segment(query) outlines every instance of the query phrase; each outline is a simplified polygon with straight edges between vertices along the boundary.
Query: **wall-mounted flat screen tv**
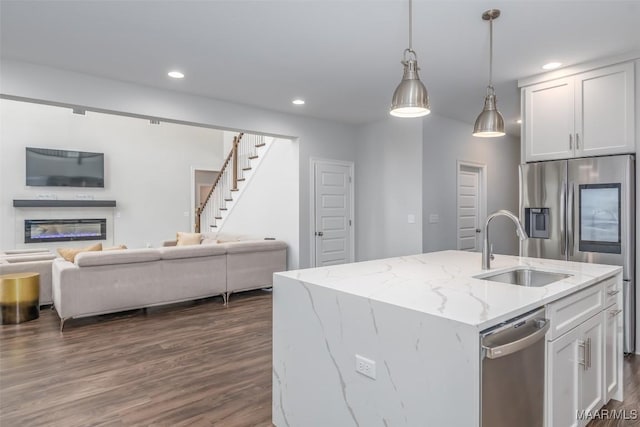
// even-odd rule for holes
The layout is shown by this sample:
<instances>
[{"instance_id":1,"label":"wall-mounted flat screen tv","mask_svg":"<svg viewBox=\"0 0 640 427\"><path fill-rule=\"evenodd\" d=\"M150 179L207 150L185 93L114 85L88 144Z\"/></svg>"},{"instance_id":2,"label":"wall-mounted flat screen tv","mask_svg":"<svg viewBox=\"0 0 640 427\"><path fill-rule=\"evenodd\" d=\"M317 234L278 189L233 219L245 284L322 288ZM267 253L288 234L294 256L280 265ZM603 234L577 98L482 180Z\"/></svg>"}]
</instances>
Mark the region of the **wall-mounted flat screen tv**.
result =
<instances>
[{"instance_id":1,"label":"wall-mounted flat screen tv","mask_svg":"<svg viewBox=\"0 0 640 427\"><path fill-rule=\"evenodd\" d=\"M52 149L26 147L26 186L95 187L104 188L104 153L98 153Z\"/></svg>"}]
</instances>

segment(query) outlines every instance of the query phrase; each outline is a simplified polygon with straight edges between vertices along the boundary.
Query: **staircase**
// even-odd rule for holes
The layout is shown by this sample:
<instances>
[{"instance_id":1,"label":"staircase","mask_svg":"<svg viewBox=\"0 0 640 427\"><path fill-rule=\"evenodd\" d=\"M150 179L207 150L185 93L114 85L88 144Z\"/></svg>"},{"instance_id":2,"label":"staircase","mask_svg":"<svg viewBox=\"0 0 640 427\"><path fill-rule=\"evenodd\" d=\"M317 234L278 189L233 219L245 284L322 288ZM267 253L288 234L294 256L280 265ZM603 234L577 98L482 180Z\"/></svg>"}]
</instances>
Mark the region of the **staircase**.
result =
<instances>
[{"instance_id":1,"label":"staircase","mask_svg":"<svg viewBox=\"0 0 640 427\"><path fill-rule=\"evenodd\" d=\"M195 232L215 232L219 230L232 209L239 196L250 180L252 175L269 148L271 139L262 135L240 133L238 136L234 137L231 150L227 156L211 189L201 205L197 207L195 217Z\"/></svg>"}]
</instances>

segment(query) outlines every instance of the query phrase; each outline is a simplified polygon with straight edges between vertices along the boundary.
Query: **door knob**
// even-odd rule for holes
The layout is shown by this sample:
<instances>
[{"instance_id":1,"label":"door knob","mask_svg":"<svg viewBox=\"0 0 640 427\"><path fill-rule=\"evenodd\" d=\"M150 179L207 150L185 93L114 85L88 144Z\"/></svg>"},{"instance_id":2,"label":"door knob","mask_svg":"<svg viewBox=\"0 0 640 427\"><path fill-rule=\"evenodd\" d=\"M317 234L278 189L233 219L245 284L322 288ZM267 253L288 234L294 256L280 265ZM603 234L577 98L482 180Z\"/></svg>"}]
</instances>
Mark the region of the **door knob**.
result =
<instances>
[{"instance_id":1,"label":"door knob","mask_svg":"<svg viewBox=\"0 0 640 427\"><path fill-rule=\"evenodd\" d=\"M323 236L323 232L321 231L317 232L315 232L315 235L321 237Z\"/></svg>"},{"instance_id":2,"label":"door knob","mask_svg":"<svg viewBox=\"0 0 640 427\"><path fill-rule=\"evenodd\" d=\"M481 233L481 229L480 228L476 228L475 231L477 233Z\"/></svg>"}]
</instances>

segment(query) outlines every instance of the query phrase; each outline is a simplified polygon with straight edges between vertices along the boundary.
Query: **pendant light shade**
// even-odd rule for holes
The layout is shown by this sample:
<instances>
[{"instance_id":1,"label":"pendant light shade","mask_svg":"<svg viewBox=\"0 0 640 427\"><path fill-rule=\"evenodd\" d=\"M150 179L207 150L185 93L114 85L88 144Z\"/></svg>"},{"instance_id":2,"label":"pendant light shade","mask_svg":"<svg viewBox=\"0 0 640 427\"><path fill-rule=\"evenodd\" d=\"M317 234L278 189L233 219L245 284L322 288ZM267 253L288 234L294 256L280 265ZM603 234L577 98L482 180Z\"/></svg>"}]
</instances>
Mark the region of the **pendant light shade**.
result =
<instances>
[{"instance_id":1,"label":"pendant light shade","mask_svg":"<svg viewBox=\"0 0 640 427\"><path fill-rule=\"evenodd\" d=\"M430 107L427 89L419 79L417 59L415 52L410 49L405 49L405 57L402 63L404 66L404 72L402 80L393 94L392 103L390 114L399 117L420 117L430 114ZM414 58L406 60L406 53L412 54Z\"/></svg>"},{"instance_id":2,"label":"pendant light shade","mask_svg":"<svg viewBox=\"0 0 640 427\"><path fill-rule=\"evenodd\" d=\"M497 108L495 91L492 82L493 39L493 20L500 16L500 10L496 9L491 9L483 13L482 20L488 20L490 24L490 50L489 73L489 84L487 87L487 93L485 97L483 110L477 118L474 127L473 136L480 137L497 137L505 135L504 126L504 120Z\"/></svg>"},{"instance_id":3,"label":"pendant light shade","mask_svg":"<svg viewBox=\"0 0 640 427\"><path fill-rule=\"evenodd\" d=\"M488 92L485 98L483 110L477 118L474 127L473 136L482 137L496 137L505 135L504 126L504 120L501 114L497 109L496 104L496 98L493 87L489 87Z\"/></svg>"},{"instance_id":4,"label":"pendant light shade","mask_svg":"<svg viewBox=\"0 0 640 427\"><path fill-rule=\"evenodd\" d=\"M417 54L412 48L412 0L409 0L409 48L404 51L402 63L404 67L404 71L402 80L394 92L391 105L390 114L397 117L405 117L409 118L426 116L430 113L430 109L428 93L426 88L420 80L418 73L419 69L417 61Z\"/></svg>"}]
</instances>

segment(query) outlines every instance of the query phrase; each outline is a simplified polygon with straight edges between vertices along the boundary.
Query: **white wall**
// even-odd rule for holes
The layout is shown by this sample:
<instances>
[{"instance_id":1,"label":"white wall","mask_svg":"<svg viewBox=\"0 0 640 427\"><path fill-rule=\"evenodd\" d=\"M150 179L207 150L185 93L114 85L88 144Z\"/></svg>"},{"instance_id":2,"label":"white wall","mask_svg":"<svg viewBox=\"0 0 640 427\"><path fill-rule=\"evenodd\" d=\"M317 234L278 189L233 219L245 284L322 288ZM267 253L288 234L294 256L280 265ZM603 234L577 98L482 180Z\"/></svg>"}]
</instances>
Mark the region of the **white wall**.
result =
<instances>
[{"instance_id":1,"label":"white wall","mask_svg":"<svg viewBox=\"0 0 640 427\"><path fill-rule=\"evenodd\" d=\"M98 200L116 200L117 206L111 216L106 213L109 220L109 244L125 244L130 247L158 246L162 240L172 238L177 231L189 231L190 225L188 213L190 213L191 165L207 165L211 169L218 169L222 161L222 132L213 129L166 123L151 125L148 120L91 112L81 115L74 114L67 108L1 99L0 104L0 190L2 194L0 201L0 248L24 247L23 231L23 219L60 218L59 213L74 218L104 217L105 213L94 208L55 209L13 208L12 199L34 199L43 194L51 194L60 199L73 199L80 195L86 195ZM25 150L26 146L97 152L105 153L105 188L29 187L25 186ZM54 242L53 247L76 245L80 242L62 243Z\"/></svg>"},{"instance_id":2,"label":"white wall","mask_svg":"<svg viewBox=\"0 0 640 427\"><path fill-rule=\"evenodd\" d=\"M243 189L218 233L220 236L227 235L245 236L257 238L273 237L288 244L288 269L297 269L300 263L299 254L299 156L298 143L291 140L276 138L271 144L264 157L250 177L247 187Z\"/></svg>"},{"instance_id":3,"label":"white wall","mask_svg":"<svg viewBox=\"0 0 640 427\"><path fill-rule=\"evenodd\" d=\"M410 119L389 118L362 126L358 132L355 174L356 220L356 257L358 261L421 253L422 249L422 120ZM414 215L414 223L408 223L408 215Z\"/></svg>"},{"instance_id":4,"label":"white wall","mask_svg":"<svg viewBox=\"0 0 640 427\"><path fill-rule=\"evenodd\" d=\"M500 209L507 209L517 214L519 185L518 166L520 159L520 148L519 139L508 136L497 138L478 138L472 136L472 125L440 116L432 113L423 120L423 149L422 153L423 189L423 248L425 252L457 248L456 235L456 172L458 160L487 164L487 214L492 213ZM513 223L506 218L496 218L491 223L491 241L494 245L494 253L518 254L518 241ZM428 224L429 214L439 214L439 222L435 224Z\"/></svg>"},{"instance_id":5,"label":"white wall","mask_svg":"<svg viewBox=\"0 0 640 427\"><path fill-rule=\"evenodd\" d=\"M2 78L0 94L89 107L93 109L100 109L209 125L220 128L245 130L250 132L299 138L299 164L300 190L299 195L300 217L299 227L300 235L300 266L304 267L310 264L311 229L309 223L309 157L317 157L353 161L355 157L354 142L356 132L354 126L282 113L191 95L121 82L3 58L0 67Z\"/></svg>"}]
</instances>

